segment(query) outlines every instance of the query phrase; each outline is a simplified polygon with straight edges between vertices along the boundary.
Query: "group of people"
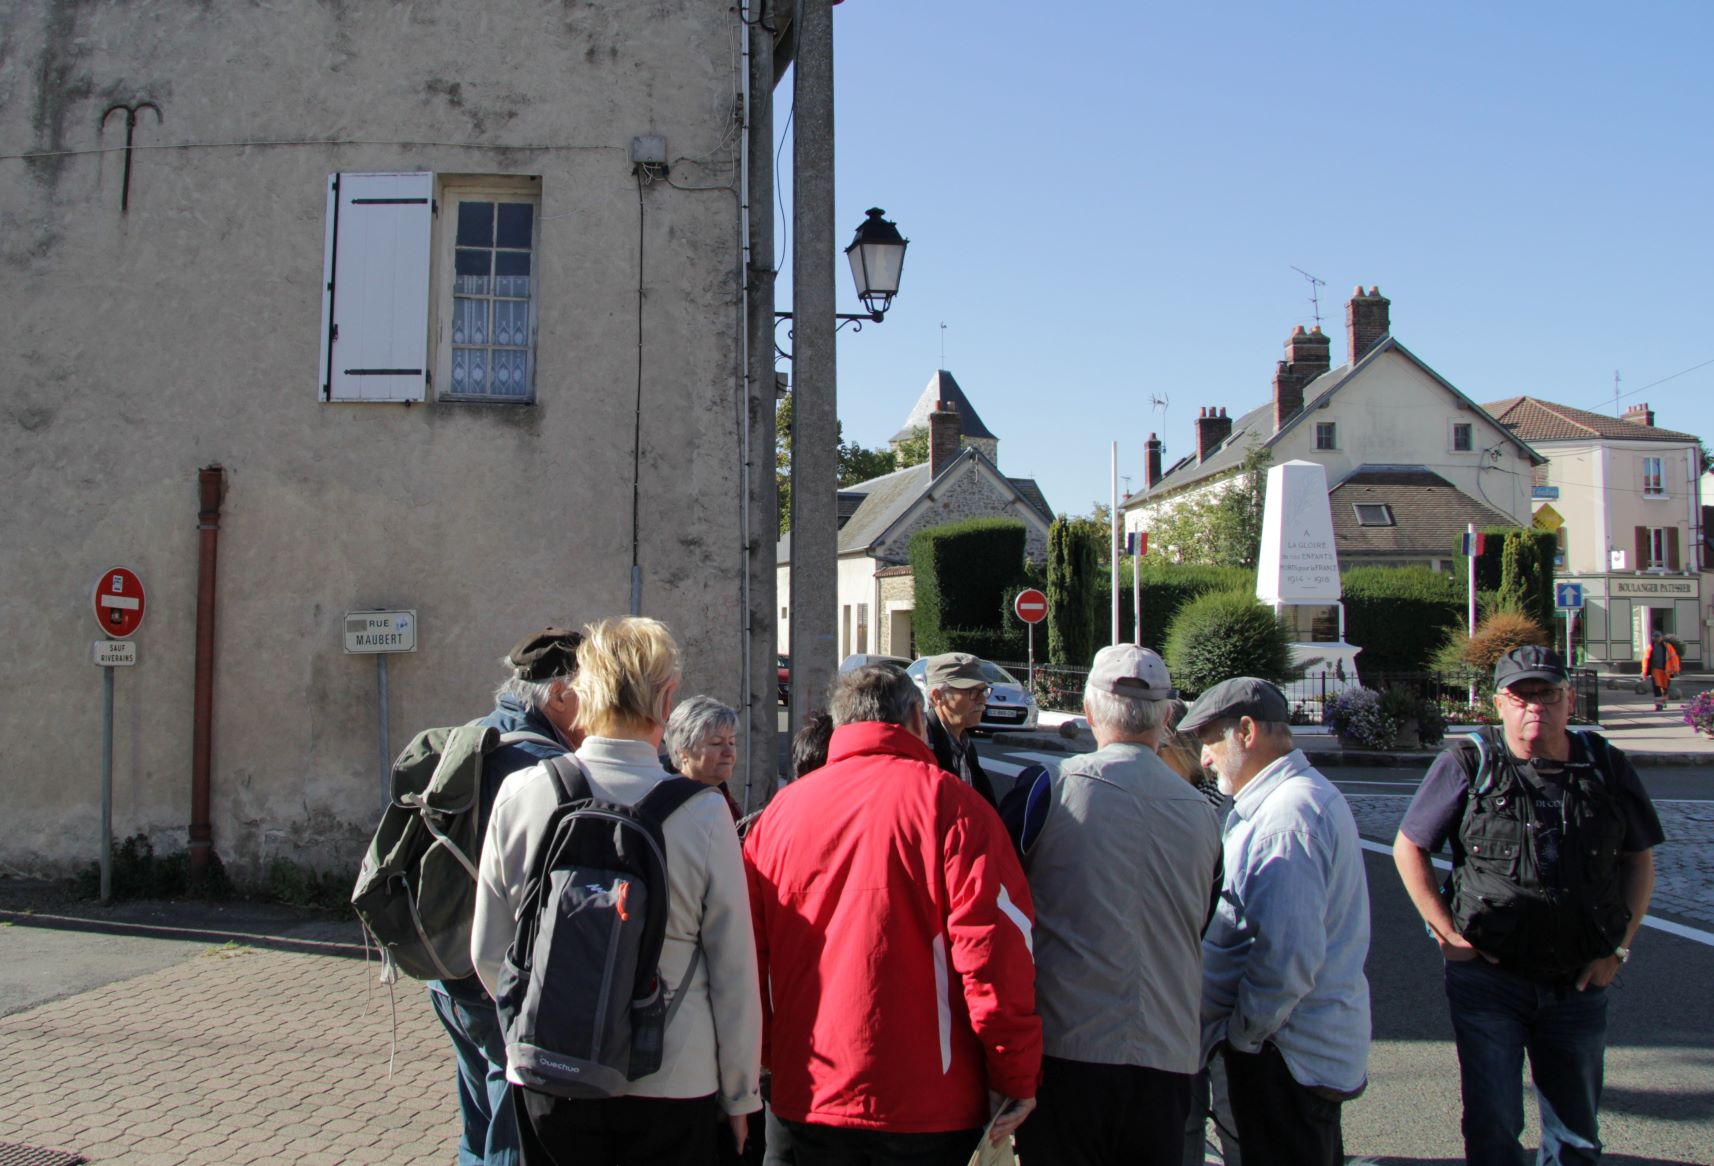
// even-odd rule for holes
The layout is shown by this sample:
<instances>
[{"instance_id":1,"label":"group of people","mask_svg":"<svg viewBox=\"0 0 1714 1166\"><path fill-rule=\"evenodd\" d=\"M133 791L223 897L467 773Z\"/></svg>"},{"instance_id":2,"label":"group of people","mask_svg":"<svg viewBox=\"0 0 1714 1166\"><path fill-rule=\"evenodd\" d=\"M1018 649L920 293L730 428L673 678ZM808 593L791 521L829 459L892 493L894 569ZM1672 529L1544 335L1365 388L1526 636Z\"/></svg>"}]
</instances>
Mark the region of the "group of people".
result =
<instances>
[{"instance_id":1,"label":"group of people","mask_svg":"<svg viewBox=\"0 0 1714 1166\"><path fill-rule=\"evenodd\" d=\"M970 739L988 695L979 660L957 652L929 660L923 690L893 665L868 665L837 676L828 704L792 741L793 779L747 819L725 786L736 762L736 713L706 696L679 700L679 653L664 624L635 616L528 636L506 658L510 673L485 724L536 735L489 755L480 792L484 834L471 945L476 977L430 985L430 998L457 1051L463 1163L600 1166L758 1161L806 1166L963 1166L980 1144L1014 1142L1025 1165L1200 1162L1210 1113L1228 1162L1343 1164L1341 1107L1367 1085L1369 895L1355 820L1341 793L1293 745L1286 699L1271 683L1242 676L1212 687L1186 708L1159 655L1128 644L1102 648L1091 665L1083 706L1097 749L1020 778L999 800ZM1569 678L1552 652L1527 648L1502 660L1495 677L1502 732L1441 754L1407 814L1394 851L1406 887L1443 954L1463 1079L1470 1162L1522 1164L1521 1060L1529 1051L1554 1162L1594 1161L1606 993L1647 907L1660 828L1633 769L1615 749L1567 734ZM494 999L545 822L557 805L551 743L574 753L599 798L631 805L674 771L708 785L665 821L671 899L659 977L679 993L666 1028L661 1068L612 1099L571 1099L528 1090L510 1073ZM1450 841L1455 873L1437 888L1429 854Z\"/></svg>"}]
</instances>

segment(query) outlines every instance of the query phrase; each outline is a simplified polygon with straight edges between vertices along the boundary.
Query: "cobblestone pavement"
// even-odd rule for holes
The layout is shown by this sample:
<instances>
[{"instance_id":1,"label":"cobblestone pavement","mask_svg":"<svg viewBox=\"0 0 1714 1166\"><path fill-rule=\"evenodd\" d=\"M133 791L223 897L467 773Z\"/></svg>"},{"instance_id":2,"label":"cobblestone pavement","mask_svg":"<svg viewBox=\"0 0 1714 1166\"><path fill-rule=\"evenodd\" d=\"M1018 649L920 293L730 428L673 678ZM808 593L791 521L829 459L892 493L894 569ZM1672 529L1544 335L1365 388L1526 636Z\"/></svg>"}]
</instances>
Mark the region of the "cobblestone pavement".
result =
<instances>
[{"instance_id":1,"label":"cobblestone pavement","mask_svg":"<svg viewBox=\"0 0 1714 1166\"><path fill-rule=\"evenodd\" d=\"M1654 802L1668 842L1655 849L1656 886L1651 902L1651 912L1665 914L1679 921L1705 927L1714 926L1714 801L1663 800ZM1346 794L1363 837L1391 844L1411 798L1407 795Z\"/></svg>"},{"instance_id":2,"label":"cobblestone pavement","mask_svg":"<svg viewBox=\"0 0 1714 1166\"><path fill-rule=\"evenodd\" d=\"M374 967L344 958L223 946L183 963L0 1019L0 1141L79 1151L94 1162L142 1166L289 1161L305 1166L340 1163L419 1163L455 1161L458 1129L449 1050L418 983L406 981L394 986L398 1042L395 1074L388 1079L390 1021L387 992L378 985L366 1002Z\"/></svg>"}]
</instances>

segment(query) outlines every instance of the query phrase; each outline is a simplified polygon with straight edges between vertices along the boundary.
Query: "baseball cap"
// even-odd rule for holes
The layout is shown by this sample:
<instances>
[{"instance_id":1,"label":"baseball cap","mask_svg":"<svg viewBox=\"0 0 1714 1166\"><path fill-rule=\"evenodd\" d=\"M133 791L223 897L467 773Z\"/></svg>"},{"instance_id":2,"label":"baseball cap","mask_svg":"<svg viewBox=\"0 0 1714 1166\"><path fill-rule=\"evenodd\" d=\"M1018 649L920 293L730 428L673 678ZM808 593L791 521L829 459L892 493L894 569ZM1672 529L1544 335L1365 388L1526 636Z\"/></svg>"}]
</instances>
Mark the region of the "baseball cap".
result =
<instances>
[{"instance_id":1,"label":"baseball cap","mask_svg":"<svg viewBox=\"0 0 1714 1166\"><path fill-rule=\"evenodd\" d=\"M539 683L556 677L573 675L577 672L576 652L583 639L581 634L571 629L562 627L549 627L523 638L508 652L507 661L513 666L519 679Z\"/></svg>"},{"instance_id":2,"label":"baseball cap","mask_svg":"<svg viewBox=\"0 0 1714 1166\"><path fill-rule=\"evenodd\" d=\"M1559 684L1568 683L1569 675L1563 660L1557 653L1543 646L1527 645L1508 652L1497 661L1494 672L1495 689L1505 689L1525 680L1541 680Z\"/></svg>"},{"instance_id":3,"label":"baseball cap","mask_svg":"<svg viewBox=\"0 0 1714 1166\"><path fill-rule=\"evenodd\" d=\"M952 652L930 658L926 666L925 675L926 684L931 687L943 685L955 688L971 688L984 686L989 683L983 674L980 659L968 653Z\"/></svg>"},{"instance_id":4,"label":"baseball cap","mask_svg":"<svg viewBox=\"0 0 1714 1166\"><path fill-rule=\"evenodd\" d=\"M1174 694L1171 677L1163 659L1152 650L1131 644L1117 644L1104 647L1096 653L1086 683L1087 687L1117 695L1152 701L1168 699Z\"/></svg>"},{"instance_id":5,"label":"baseball cap","mask_svg":"<svg viewBox=\"0 0 1714 1166\"><path fill-rule=\"evenodd\" d=\"M1253 677L1238 677L1221 682L1202 693L1186 713L1178 727L1181 732L1194 735L1203 727L1223 719L1247 716L1262 723L1283 723L1289 720L1289 705L1283 693L1272 683Z\"/></svg>"}]
</instances>

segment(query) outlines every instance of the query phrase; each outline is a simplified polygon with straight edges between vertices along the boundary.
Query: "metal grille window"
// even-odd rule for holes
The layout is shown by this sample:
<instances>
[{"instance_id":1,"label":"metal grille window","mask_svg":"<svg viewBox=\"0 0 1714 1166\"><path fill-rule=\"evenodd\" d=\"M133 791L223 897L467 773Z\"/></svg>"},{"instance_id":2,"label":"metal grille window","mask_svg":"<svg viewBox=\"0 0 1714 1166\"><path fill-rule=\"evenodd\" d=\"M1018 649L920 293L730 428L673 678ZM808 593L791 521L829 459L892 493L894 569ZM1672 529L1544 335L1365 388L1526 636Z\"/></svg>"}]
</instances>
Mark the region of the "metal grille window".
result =
<instances>
[{"instance_id":1,"label":"metal grille window","mask_svg":"<svg viewBox=\"0 0 1714 1166\"><path fill-rule=\"evenodd\" d=\"M476 198L465 196L455 201L455 239L450 327L451 362L446 391L451 395L517 399L530 397L533 338L533 281L536 207L533 201Z\"/></svg>"}]
</instances>

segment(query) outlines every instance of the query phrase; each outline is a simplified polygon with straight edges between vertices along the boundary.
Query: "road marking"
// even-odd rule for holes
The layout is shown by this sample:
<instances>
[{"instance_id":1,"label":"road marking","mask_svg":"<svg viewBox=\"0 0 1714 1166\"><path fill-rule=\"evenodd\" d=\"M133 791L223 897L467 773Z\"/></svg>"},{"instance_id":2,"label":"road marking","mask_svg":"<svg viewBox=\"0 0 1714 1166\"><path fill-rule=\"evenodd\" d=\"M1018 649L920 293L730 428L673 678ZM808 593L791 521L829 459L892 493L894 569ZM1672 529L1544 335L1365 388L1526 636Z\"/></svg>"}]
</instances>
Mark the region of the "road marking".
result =
<instances>
[{"instance_id":1,"label":"road marking","mask_svg":"<svg viewBox=\"0 0 1714 1166\"><path fill-rule=\"evenodd\" d=\"M1708 946L1714 947L1714 933L1646 915L1642 925ZM1391 845L1360 838L1361 848L1376 854L1393 855L1394 849ZM1451 866L1449 861L1436 856L1430 856L1435 868L1450 872Z\"/></svg>"}]
</instances>

